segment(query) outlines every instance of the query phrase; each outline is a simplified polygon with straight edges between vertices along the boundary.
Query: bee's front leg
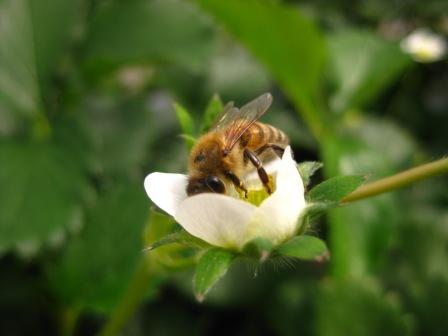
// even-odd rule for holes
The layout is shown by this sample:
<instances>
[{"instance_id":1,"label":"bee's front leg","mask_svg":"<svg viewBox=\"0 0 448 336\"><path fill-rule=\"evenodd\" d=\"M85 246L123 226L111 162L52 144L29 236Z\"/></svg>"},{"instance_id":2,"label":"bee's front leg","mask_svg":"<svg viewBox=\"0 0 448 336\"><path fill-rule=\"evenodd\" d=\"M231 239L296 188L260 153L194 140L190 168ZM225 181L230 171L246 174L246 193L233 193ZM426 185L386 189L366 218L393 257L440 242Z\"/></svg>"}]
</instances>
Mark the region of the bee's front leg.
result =
<instances>
[{"instance_id":1,"label":"bee's front leg","mask_svg":"<svg viewBox=\"0 0 448 336\"><path fill-rule=\"evenodd\" d=\"M265 170L260 159L259 159L255 153L250 150L246 148L244 152L245 157L249 159L254 166L256 167L258 175L265 188L268 193L268 194L272 194L272 190L270 185L270 181L268 175Z\"/></svg>"},{"instance_id":2,"label":"bee's front leg","mask_svg":"<svg viewBox=\"0 0 448 336\"><path fill-rule=\"evenodd\" d=\"M233 172L227 170L226 175L232 182L237 190L240 191L244 192L244 196L247 200L248 196L248 192L244 184Z\"/></svg>"}]
</instances>

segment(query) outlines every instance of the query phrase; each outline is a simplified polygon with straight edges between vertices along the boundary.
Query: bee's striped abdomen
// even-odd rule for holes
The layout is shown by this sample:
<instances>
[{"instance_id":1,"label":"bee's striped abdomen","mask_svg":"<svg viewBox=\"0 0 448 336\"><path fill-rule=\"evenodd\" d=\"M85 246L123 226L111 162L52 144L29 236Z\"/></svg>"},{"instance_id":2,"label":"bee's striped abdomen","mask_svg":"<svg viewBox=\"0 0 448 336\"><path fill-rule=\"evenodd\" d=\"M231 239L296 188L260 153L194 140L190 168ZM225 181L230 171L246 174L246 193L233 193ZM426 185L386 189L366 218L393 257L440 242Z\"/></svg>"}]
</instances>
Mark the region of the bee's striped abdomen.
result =
<instances>
[{"instance_id":1,"label":"bee's striped abdomen","mask_svg":"<svg viewBox=\"0 0 448 336\"><path fill-rule=\"evenodd\" d=\"M243 147L246 147L252 150L256 150L264 145L269 143L278 145L282 147L286 147L289 143L289 140L285 133L278 129L270 125L265 124L257 122L252 125L249 128L242 137L239 144Z\"/></svg>"},{"instance_id":2,"label":"bee's striped abdomen","mask_svg":"<svg viewBox=\"0 0 448 336\"><path fill-rule=\"evenodd\" d=\"M274 127L273 126L264 124L264 125L268 130L269 137L268 138L266 142L268 143L272 143L280 145L285 145L285 146L289 144L289 139L285 133L279 129Z\"/></svg>"}]
</instances>

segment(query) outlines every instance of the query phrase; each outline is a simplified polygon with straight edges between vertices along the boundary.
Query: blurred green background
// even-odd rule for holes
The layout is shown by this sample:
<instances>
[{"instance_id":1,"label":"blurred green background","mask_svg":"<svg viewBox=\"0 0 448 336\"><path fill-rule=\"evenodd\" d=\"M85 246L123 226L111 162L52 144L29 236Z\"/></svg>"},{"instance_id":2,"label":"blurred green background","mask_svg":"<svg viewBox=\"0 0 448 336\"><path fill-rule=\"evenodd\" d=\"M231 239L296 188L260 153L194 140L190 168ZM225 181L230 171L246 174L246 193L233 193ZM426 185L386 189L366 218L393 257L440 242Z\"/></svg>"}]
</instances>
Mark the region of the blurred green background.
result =
<instances>
[{"instance_id":1,"label":"blurred green background","mask_svg":"<svg viewBox=\"0 0 448 336\"><path fill-rule=\"evenodd\" d=\"M420 1L365 1L141 0L0 0L0 335L92 335L100 331L129 288L139 288L145 298L126 324L123 335L448 335L448 181L445 175L405 189L334 210L312 226L312 231L328 243L332 259L326 263L307 262L264 266L254 278L255 265L239 262L201 304L196 303L191 289L195 252L178 246L163 247L146 258L142 247L174 228L172 220L154 211L143 189L143 177L152 171L185 172L187 151L172 103L177 101L192 114L197 126L214 92L240 105L269 90L274 96L274 104L263 120L283 129L290 137L297 161L322 160L325 169L312 180L314 184L325 178L343 174L366 174L373 180L448 154L448 61L418 64L400 50L398 42L416 28L427 27L443 36L448 36L448 2L440 0ZM138 282L144 263L149 263L148 273Z\"/></svg>"}]
</instances>

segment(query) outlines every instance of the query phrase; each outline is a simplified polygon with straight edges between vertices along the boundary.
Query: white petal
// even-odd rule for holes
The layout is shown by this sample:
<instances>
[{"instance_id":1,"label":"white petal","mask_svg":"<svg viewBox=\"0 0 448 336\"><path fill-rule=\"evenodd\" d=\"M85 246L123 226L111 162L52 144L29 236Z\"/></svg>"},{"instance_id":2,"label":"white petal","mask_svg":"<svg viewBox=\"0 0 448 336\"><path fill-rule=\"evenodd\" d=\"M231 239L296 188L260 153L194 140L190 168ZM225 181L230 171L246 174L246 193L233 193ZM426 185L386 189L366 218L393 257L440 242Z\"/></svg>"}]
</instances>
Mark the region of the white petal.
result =
<instances>
[{"instance_id":1,"label":"white petal","mask_svg":"<svg viewBox=\"0 0 448 336\"><path fill-rule=\"evenodd\" d=\"M182 174L173 174L156 172L150 174L145 178L144 185L146 191L150 199L160 208L172 216L174 216L182 201L184 201L187 197L186 190L187 180L187 176Z\"/></svg>"},{"instance_id":2,"label":"white petal","mask_svg":"<svg viewBox=\"0 0 448 336\"><path fill-rule=\"evenodd\" d=\"M276 191L264 201L257 210L248 228L247 236L249 240L258 237L262 237L270 239L275 245L291 237L297 230L297 223L300 215L305 207L304 187L303 182L292 156L291 148L288 146L285 151L278 172L276 180Z\"/></svg>"},{"instance_id":3,"label":"white petal","mask_svg":"<svg viewBox=\"0 0 448 336\"><path fill-rule=\"evenodd\" d=\"M246 228L256 210L255 206L249 203L224 195L209 193L205 193L190 197L181 204L175 216L176 221L187 231L191 234L213 245L228 248L233 248L240 249L246 241Z\"/></svg>"}]
</instances>

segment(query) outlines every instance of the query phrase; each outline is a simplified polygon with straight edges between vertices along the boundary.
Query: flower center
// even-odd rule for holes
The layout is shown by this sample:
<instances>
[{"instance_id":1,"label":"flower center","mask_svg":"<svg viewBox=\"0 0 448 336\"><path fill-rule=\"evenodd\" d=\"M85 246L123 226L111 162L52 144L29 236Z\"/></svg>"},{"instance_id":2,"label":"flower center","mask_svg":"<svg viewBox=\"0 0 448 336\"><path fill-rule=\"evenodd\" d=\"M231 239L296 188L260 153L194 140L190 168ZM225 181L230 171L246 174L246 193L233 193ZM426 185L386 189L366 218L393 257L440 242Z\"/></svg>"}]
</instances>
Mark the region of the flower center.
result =
<instances>
[{"instance_id":1,"label":"flower center","mask_svg":"<svg viewBox=\"0 0 448 336\"><path fill-rule=\"evenodd\" d=\"M433 50L427 47L425 48L420 48L416 53L416 54L420 59L425 61L429 61L433 58L435 53L434 52Z\"/></svg>"},{"instance_id":2,"label":"flower center","mask_svg":"<svg viewBox=\"0 0 448 336\"><path fill-rule=\"evenodd\" d=\"M238 191L239 197L241 200L246 201L256 206L259 206L269 195L265 187L261 186L262 187L248 189L247 195L246 199L245 194L243 191ZM268 185L271 190L275 192L275 186L274 179L272 175L268 175L269 179Z\"/></svg>"}]
</instances>

